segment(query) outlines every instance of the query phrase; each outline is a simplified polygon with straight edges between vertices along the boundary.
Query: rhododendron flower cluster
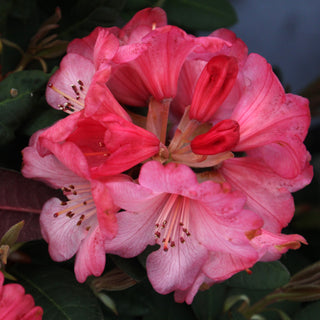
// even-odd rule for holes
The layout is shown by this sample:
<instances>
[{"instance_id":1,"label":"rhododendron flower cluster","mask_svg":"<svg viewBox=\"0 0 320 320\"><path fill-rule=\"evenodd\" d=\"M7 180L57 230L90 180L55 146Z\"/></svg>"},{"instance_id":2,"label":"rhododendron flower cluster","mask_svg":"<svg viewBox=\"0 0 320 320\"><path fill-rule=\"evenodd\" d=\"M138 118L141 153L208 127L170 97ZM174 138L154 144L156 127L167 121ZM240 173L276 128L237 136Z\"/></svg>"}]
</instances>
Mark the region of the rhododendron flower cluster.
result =
<instances>
[{"instance_id":1,"label":"rhododendron flower cluster","mask_svg":"<svg viewBox=\"0 0 320 320\"><path fill-rule=\"evenodd\" d=\"M42 180L63 191L66 200L51 199L44 206L40 219L43 237L49 244L49 251L55 261L64 261L76 254L75 275L81 283L90 275L102 275L108 253L128 258L137 256L149 246L156 248L147 257L146 268L149 279L155 290L163 294L175 291L175 301L191 303L201 284L208 286L227 279L237 272L251 268L256 262L276 260L289 249L296 249L306 241L301 235L281 233L294 216L294 202L291 193L302 188L310 182L313 174L309 154L303 143L310 123L308 101L300 96L286 93L266 60L257 54L249 54L246 45L229 30L220 29L205 37L195 37L172 25L168 25L164 11L159 8L149 8L139 12L122 28L97 28L88 36L71 42L58 70L50 79L46 93L47 101L52 107L65 111L68 115L50 127L35 133L24 152L23 175Z\"/></svg>"},{"instance_id":2,"label":"rhododendron flower cluster","mask_svg":"<svg viewBox=\"0 0 320 320\"><path fill-rule=\"evenodd\" d=\"M43 311L41 307L35 305L33 298L30 294L25 294L25 290L21 285L14 283L3 285L4 281L4 276L2 272L0 272L0 320L42 320Z\"/></svg>"}]
</instances>

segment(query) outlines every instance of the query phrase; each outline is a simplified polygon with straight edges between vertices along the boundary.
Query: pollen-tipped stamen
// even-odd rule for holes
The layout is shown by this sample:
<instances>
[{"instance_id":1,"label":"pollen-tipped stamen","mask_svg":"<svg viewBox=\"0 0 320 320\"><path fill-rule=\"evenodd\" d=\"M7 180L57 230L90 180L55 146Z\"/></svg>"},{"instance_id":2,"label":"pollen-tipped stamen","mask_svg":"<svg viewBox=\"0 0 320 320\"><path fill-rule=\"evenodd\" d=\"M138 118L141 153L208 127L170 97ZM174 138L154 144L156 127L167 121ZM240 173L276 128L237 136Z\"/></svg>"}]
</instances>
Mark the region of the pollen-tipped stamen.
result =
<instances>
[{"instance_id":1,"label":"pollen-tipped stamen","mask_svg":"<svg viewBox=\"0 0 320 320\"><path fill-rule=\"evenodd\" d=\"M187 235L188 238L191 235L189 231L189 199L176 194L169 195L165 204L162 208L159 216L156 222L155 226L156 230L154 234L156 238L158 243L163 246L163 251L168 251L170 247L172 248L176 246L178 242L184 243Z\"/></svg>"}]
</instances>

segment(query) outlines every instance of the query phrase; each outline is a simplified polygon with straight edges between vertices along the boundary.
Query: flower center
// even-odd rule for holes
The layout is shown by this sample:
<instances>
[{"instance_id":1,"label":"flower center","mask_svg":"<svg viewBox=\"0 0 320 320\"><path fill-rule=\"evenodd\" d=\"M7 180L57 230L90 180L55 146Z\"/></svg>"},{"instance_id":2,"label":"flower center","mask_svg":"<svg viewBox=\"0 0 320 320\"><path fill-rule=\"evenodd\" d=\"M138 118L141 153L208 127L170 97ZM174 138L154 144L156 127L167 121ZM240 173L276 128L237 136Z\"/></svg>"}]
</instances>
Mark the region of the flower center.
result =
<instances>
[{"instance_id":1,"label":"flower center","mask_svg":"<svg viewBox=\"0 0 320 320\"><path fill-rule=\"evenodd\" d=\"M92 227L87 223L91 222L89 218L96 214L96 209L94 201L92 197L90 183L86 183L81 185L70 185L67 187L63 187L62 190L64 194L68 199L68 201L62 201L60 205L66 207L53 215L56 219L60 216L65 216L71 219L75 220L77 226L80 226L86 219L86 229L88 230Z\"/></svg>"},{"instance_id":2,"label":"flower center","mask_svg":"<svg viewBox=\"0 0 320 320\"><path fill-rule=\"evenodd\" d=\"M154 234L159 241L159 245L163 244L163 250L168 251L169 247L175 247L177 242L184 243L187 237L191 235L189 231L189 222L190 200L180 195L174 194L170 194L167 199L165 205L161 209L160 213L155 225L155 230L156 230Z\"/></svg>"},{"instance_id":3,"label":"flower center","mask_svg":"<svg viewBox=\"0 0 320 320\"><path fill-rule=\"evenodd\" d=\"M69 114L80 110L84 108L84 101L86 93L85 86L82 80L78 79L76 84L72 84L70 85L71 89L69 94L62 91L56 87L55 87L53 83L48 83L48 87L50 88L59 94L68 101L63 104L59 104L57 105L58 109L59 109Z\"/></svg>"}]
</instances>

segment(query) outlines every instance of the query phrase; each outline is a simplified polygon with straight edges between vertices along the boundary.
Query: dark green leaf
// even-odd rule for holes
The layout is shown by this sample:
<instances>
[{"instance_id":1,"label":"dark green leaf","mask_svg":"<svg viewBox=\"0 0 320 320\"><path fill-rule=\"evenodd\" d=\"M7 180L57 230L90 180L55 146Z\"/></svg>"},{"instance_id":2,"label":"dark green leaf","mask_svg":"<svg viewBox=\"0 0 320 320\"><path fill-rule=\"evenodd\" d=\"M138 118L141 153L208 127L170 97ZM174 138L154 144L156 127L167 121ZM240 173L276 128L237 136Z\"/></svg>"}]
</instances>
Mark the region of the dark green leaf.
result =
<instances>
[{"instance_id":1,"label":"dark green leaf","mask_svg":"<svg viewBox=\"0 0 320 320\"><path fill-rule=\"evenodd\" d=\"M161 295L155 292L149 295L147 302L150 308L150 312L142 320L164 320L162 319L171 320L181 319L186 320L196 320L196 318L192 311L191 307L185 304L175 302L172 294L168 295Z\"/></svg>"},{"instance_id":2,"label":"dark green leaf","mask_svg":"<svg viewBox=\"0 0 320 320\"><path fill-rule=\"evenodd\" d=\"M316 302L309 305L303 309L294 316L293 320L313 320L318 319L318 318L320 314L320 301L318 302Z\"/></svg>"},{"instance_id":3,"label":"dark green leaf","mask_svg":"<svg viewBox=\"0 0 320 320\"><path fill-rule=\"evenodd\" d=\"M78 18L65 26L64 31L59 34L61 38L70 40L77 37L83 37L89 34L96 26L109 27L115 25L115 22L119 15L119 11L122 7L124 3L124 0L113 1L105 0L92 0L89 2L85 0L81 0L73 4L72 10L74 13L74 17Z\"/></svg>"},{"instance_id":4,"label":"dark green leaf","mask_svg":"<svg viewBox=\"0 0 320 320\"><path fill-rule=\"evenodd\" d=\"M150 305L150 296L153 296L154 293L153 290L146 280L126 290L122 291L104 292L112 298L116 305L117 310L120 316L142 316L148 314L151 310Z\"/></svg>"},{"instance_id":5,"label":"dark green leaf","mask_svg":"<svg viewBox=\"0 0 320 320\"><path fill-rule=\"evenodd\" d=\"M169 23L177 25L181 27L193 30L212 31L217 28L229 26L235 23L237 20L236 14L233 8L227 0L169 0L171 1L166 1L163 7L167 13Z\"/></svg>"},{"instance_id":6,"label":"dark green leaf","mask_svg":"<svg viewBox=\"0 0 320 320\"><path fill-rule=\"evenodd\" d=\"M21 131L23 133L29 136L30 136L35 132L41 129L51 126L52 124L66 116L67 115L63 112L58 110L56 110L46 105L44 105L42 109L43 109L41 113L38 107L37 111L39 111L31 118L26 122Z\"/></svg>"},{"instance_id":7,"label":"dark green leaf","mask_svg":"<svg viewBox=\"0 0 320 320\"><path fill-rule=\"evenodd\" d=\"M203 291L199 291L195 297L192 304L192 308L198 320L212 320L216 319L219 314L221 313L226 295L227 287L223 284L215 284L210 289Z\"/></svg>"},{"instance_id":8,"label":"dark green leaf","mask_svg":"<svg viewBox=\"0 0 320 320\"><path fill-rule=\"evenodd\" d=\"M0 126L0 143L3 144L7 143L14 138L15 130L24 123L28 116L30 116L35 109L39 100L38 91L48 81L49 75L39 70L34 70L30 71L22 71L14 73L10 75L0 83L0 111L1 115Z\"/></svg>"},{"instance_id":9,"label":"dark green leaf","mask_svg":"<svg viewBox=\"0 0 320 320\"><path fill-rule=\"evenodd\" d=\"M146 276L146 272L144 268L142 266L136 259L132 258L133 259L128 259L122 258L118 256L112 255L111 258L115 265L134 279L139 281L145 278Z\"/></svg>"},{"instance_id":10,"label":"dark green leaf","mask_svg":"<svg viewBox=\"0 0 320 320\"><path fill-rule=\"evenodd\" d=\"M290 274L283 264L278 261L272 262L262 262L258 263L251 268L252 274L248 274L245 270L235 275L226 282L226 284L232 287L238 287L250 289L257 289L261 290L270 289L274 289L282 286L288 282L290 278Z\"/></svg>"},{"instance_id":11,"label":"dark green leaf","mask_svg":"<svg viewBox=\"0 0 320 320\"><path fill-rule=\"evenodd\" d=\"M13 273L18 278L19 282L25 287L26 291L34 297L36 305L41 306L44 310L43 320L99 320L103 319L101 308L98 300L94 295L88 286L78 283L75 279L73 273L57 266L30 266L25 265L15 269Z\"/></svg>"}]
</instances>

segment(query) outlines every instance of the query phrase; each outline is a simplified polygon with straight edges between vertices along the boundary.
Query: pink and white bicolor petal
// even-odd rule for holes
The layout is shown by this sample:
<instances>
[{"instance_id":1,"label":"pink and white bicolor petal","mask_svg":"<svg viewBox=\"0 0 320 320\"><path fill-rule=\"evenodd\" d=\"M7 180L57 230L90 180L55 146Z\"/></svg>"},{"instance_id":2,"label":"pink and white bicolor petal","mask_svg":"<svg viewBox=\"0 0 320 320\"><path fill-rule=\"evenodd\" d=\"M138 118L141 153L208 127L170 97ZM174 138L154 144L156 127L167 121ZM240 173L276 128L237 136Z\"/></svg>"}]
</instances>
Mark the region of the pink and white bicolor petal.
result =
<instances>
[{"instance_id":1,"label":"pink and white bicolor petal","mask_svg":"<svg viewBox=\"0 0 320 320\"><path fill-rule=\"evenodd\" d=\"M78 54L70 53L65 56L61 61L59 70L55 72L48 82L48 86L46 90L46 97L48 104L52 106L53 108L63 110L69 113L83 109L85 105L85 101L84 100L92 80L95 70L94 65L92 61Z\"/></svg>"}]
</instances>

